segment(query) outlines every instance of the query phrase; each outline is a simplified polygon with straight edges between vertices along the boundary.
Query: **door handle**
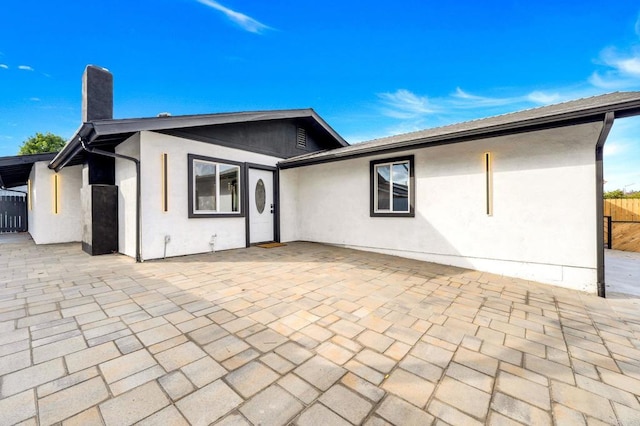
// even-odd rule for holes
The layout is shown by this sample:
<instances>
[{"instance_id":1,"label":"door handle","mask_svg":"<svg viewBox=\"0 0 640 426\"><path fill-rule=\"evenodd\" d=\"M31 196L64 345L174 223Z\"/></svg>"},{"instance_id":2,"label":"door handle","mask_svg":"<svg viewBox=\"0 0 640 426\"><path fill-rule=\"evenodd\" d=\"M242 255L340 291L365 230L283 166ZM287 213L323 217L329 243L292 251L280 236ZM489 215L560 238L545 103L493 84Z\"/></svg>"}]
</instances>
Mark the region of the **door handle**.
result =
<instances>
[{"instance_id":1,"label":"door handle","mask_svg":"<svg viewBox=\"0 0 640 426\"><path fill-rule=\"evenodd\" d=\"M274 212L274 204L271 204L270 207L270 213L273 214Z\"/></svg>"}]
</instances>

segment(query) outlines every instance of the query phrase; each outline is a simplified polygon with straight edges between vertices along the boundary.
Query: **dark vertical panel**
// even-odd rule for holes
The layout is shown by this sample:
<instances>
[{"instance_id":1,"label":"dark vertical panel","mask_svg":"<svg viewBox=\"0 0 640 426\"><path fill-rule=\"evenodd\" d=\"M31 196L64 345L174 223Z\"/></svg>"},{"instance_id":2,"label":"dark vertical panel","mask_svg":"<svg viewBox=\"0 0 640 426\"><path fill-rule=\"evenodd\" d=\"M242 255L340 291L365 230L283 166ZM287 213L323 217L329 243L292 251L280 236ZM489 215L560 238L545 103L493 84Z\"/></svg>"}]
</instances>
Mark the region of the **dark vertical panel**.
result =
<instances>
[{"instance_id":1,"label":"dark vertical panel","mask_svg":"<svg viewBox=\"0 0 640 426\"><path fill-rule=\"evenodd\" d=\"M91 213L91 241L83 241L83 250L92 255L96 255L112 253L118 251L118 187L114 185L92 185L90 193Z\"/></svg>"},{"instance_id":2,"label":"dark vertical panel","mask_svg":"<svg viewBox=\"0 0 640 426\"><path fill-rule=\"evenodd\" d=\"M4 195L0 197L0 233L17 232L23 232L27 231L27 222L26 218L27 214L26 207L26 198L21 196Z\"/></svg>"}]
</instances>

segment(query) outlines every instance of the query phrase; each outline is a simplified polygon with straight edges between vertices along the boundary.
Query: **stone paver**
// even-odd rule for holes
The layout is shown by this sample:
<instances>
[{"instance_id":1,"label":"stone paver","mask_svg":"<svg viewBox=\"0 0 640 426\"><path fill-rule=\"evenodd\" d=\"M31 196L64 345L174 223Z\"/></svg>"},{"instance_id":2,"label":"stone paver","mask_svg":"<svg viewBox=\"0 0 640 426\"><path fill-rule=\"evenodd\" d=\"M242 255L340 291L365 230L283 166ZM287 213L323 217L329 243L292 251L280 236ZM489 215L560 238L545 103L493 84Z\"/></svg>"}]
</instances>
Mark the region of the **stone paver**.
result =
<instances>
[{"instance_id":1,"label":"stone paver","mask_svg":"<svg viewBox=\"0 0 640 426\"><path fill-rule=\"evenodd\" d=\"M284 425L305 407L290 394L278 386L271 386L256 395L240 408L240 412L255 425L271 426Z\"/></svg>"},{"instance_id":2,"label":"stone paver","mask_svg":"<svg viewBox=\"0 0 640 426\"><path fill-rule=\"evenodd\" d=\"M108 398L108 391L102 379L98 377L92 379L52 394L39 400L38 408L41 425L49 425L65 419L81 412L94 406Z\"/></svg>"},{"instance_id":3,"label":"stone paver","mask_svg":"<svg viewBox=\"0 0 640 426\"><path fill-rule=\"evenodd\" d=\"M415 425L438 424L634 424L640 416L640 299L603 299L573 291L463 269L309 243L293 243L274 249L253 248L140 263L121 255L87 256L77 244L35 246L27 236L0 237L0 425L144 424L314 424Z\"/></svg>"},{"instance_id":4,"label":"stone paver","mask_svg":"<svg viewBox=\"0 0 640 426\"><path fill-rule=\"evenodd\" d=\"M346 419L355 424L359 424L368 414L373 407L373 405L357 394L340 385L336 385L332 387L319 398L319 401L332 410Z\"/></svg>"},{"instance_id":5,"label":"stone paver","mask_svg":"<svg viewBox=\"0 0 640 426\"><path fill-rule=\"evenodd\" d=\"M243 402L242 398L234 392L231 388L221 381L218 380L189 395L176 403L177 407L192 425L207 425L217 420L235 408Z\"/></svg>"},{"instance_id":6,"label":"stone paver","mask_svg":"<svg viewBox=\"0 0 640 426\"><path fill-rule=\"evenodd\" d=\"M247 398L253 395L266 387L279 378L278 374L269 368L262 364L254 361L227 375L225 379L236 391L244 397Z\"/></svg>"},{"instance_id":7,"label":"stone paver","mask_svg":"<svg viewBox=\"0 0 640 426\"><path fill-rule=\"evenodd\" d=\"M351 424L321 404L315 403L302 414L295 423L298 426L314 426L321 425L344 426L350 426Z\"/></svg>"},{"instance_id":8,"label":"stone paver","mask_svg":"<svg viewBox=\"0 0 640 426\"><path fill-rule=\"evenodd\" d=\"M325 391L345 374L346 370L323 357L317 356L306 362L306 363L294 370L294 373L320 389Z\"/></svg>"},{"instance_id":9,"label":"stone paver","mask_svg":"<svg viewBox=\"0 0 640 426\"><path fill-rule=\"evenodd\" d=\"M107 426L116 425L132 425L167 406L170 402L158 384L154 381L146 384L105 402L100 405L100 410Z\"/></svg>"}]
</instances>

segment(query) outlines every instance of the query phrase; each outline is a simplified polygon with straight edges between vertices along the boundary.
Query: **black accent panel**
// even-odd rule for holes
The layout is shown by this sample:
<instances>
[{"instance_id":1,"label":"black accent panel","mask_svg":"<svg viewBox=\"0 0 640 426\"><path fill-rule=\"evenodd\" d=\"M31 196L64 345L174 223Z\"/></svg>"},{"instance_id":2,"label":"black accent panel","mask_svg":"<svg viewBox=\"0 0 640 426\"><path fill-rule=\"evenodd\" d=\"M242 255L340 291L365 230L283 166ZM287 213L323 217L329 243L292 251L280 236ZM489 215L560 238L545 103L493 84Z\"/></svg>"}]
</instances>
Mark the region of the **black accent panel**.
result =
<instances>
[{"instance_id":1,"label":"black accent panel","mask_svg":"<svg viewBox=\"0 0 640 426\"><path fill-rule=\"evenodd\" d=\"M92 154L87 154L88 174L89 185L115 185L115 158Z\"/></svg>"},{"instance_id":2,"label":"black accent panel","mask_svg":"<svg viewBox=\"0 0 640 426\"><path fill-rule=\"evenodd\" d=\"M158 132L178 137L255 152L280 158L288 158L304 154L335 148L340 146L335 140L316 131L310 123L305 123L303 119L293 120L253 122L226 124L211 126L191 127L193 128L163 130ZM299 129L303 129L306 134L306 146L301 148L298 144Z\"/></svg>"},{"instance_id":3,"label":"black accent panel","mask_svg":"<svg viewBox=\"0 0 640 426\"><path fill-rule=\"evenodd\" d=\"M83 241L82 247L84 251L92 255L96 255L112 253L118 251L118 187L114 185L92 185L90 191L91 197L90 204L91 216L86 226L90 227L90 241Z\"/></svg>"}]
</instances>

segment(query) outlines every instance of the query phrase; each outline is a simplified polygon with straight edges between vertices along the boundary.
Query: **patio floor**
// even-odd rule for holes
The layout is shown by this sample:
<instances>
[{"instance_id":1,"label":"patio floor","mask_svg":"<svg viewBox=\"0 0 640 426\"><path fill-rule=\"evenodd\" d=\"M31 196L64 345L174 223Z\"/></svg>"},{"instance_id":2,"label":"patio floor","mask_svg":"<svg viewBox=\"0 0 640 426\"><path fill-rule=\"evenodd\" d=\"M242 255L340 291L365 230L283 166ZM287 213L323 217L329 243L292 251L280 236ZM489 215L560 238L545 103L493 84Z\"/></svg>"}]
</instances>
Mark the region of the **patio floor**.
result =
<instances>
[{"instance_id":1,"label":"patio floor","mask_svg":"<svg viewBox=\"0 0 640 426\"><path fill-rule=\"evenodd\" d=\"M605 267L606 297L613 298L640 297L640 253L605 249Z\"/></svg>"},{"instance_id":2,"label":"patio floor","mask_svg":"<svg viewBox=\"0 0 640 426\"><path fill-rule=\"evenodd\" d=\"M79 244L36 246L27 238L0 238L0 424L67 425L187 424L406 425L451 424L640 424L640 299L604 299L549 286L467 270L309 243L295 243L272 249L252 248L141 263L120 255L90 257L82 252Z\"/></svg>"}]
</instances>

